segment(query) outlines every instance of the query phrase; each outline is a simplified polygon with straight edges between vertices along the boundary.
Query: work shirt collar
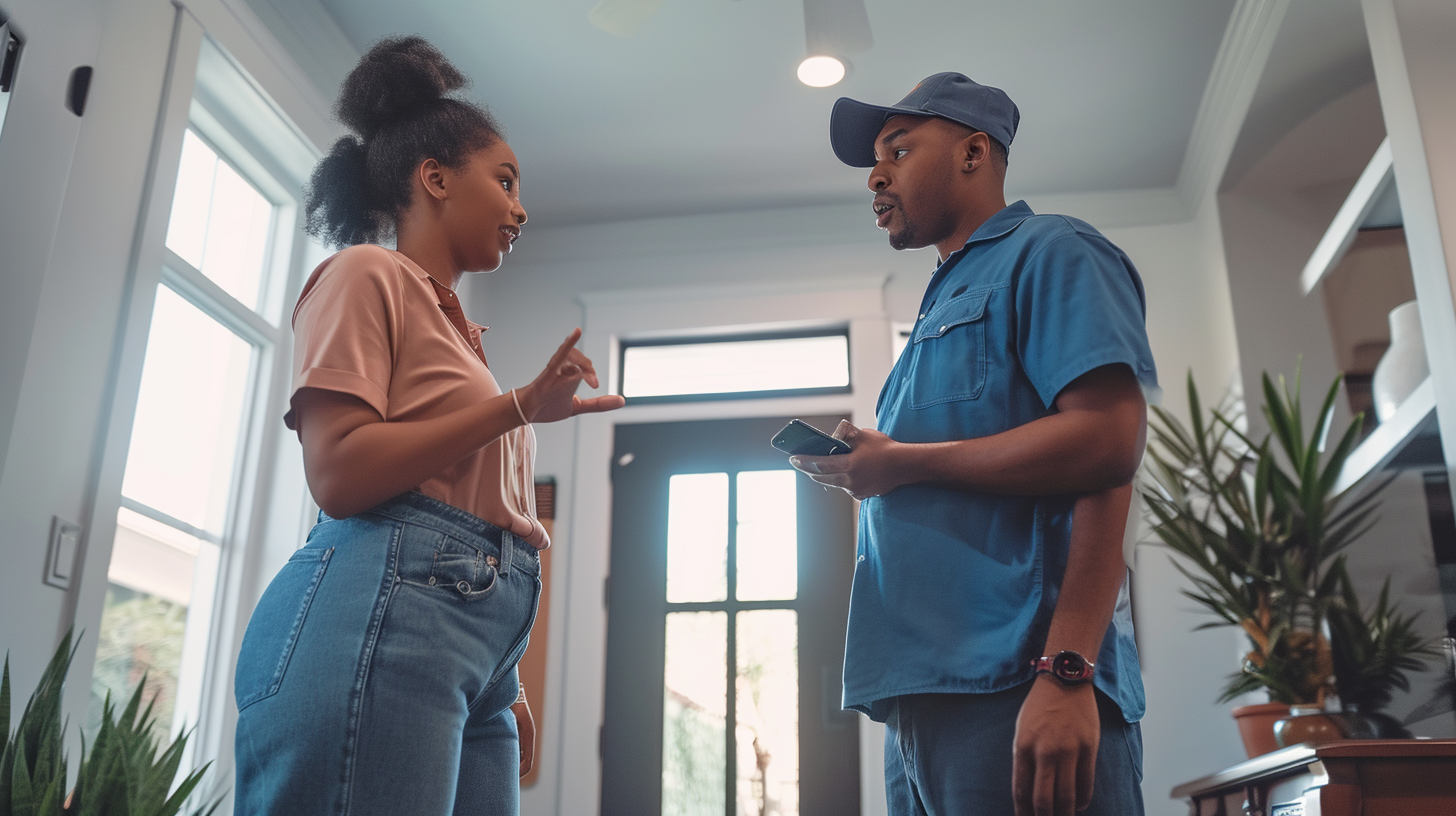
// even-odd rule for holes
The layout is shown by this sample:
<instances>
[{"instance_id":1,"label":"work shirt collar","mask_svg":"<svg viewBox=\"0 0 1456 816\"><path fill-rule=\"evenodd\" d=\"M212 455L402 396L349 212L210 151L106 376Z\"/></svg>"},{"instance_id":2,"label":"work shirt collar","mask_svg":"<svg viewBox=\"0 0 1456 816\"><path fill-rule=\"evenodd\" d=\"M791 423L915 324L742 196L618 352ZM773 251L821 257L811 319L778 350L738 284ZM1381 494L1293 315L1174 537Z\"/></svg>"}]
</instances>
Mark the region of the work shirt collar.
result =
<instances>
[{"instance_id":1,"label":"work shirt collar","mask_svg":"<svg viewBox=\"0 0 1456 816\"><path fill-rule=\"evenodd\" d=\"M1019 200L994 214L975 230L963 247L959 249L937 266L937 270L951 267L967 253L972 245L1002 237L1015 229L1027 218L1035 214L1024 200Z\"/></svg>"}]
</instances>

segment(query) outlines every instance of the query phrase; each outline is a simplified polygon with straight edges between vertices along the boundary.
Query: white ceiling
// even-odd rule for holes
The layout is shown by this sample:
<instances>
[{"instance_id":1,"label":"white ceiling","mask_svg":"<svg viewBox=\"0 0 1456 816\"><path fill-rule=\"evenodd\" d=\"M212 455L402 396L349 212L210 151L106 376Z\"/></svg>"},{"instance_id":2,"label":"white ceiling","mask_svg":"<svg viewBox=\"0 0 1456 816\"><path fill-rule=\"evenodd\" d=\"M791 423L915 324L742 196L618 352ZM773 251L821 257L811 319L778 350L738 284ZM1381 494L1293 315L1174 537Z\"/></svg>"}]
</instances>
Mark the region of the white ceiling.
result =
<instances>
[{"instance_id":1,"label":"white ceiling","mask_svg":"<svg viewBox=\"0 0 1456 816\"><path fill-rule=\"evenodd\" d=\"M841 94L882 104L895 102L925 75L952 69L1007 90L1022 110L1021 130L1012 148L1008 188L1012 196L1173 187L1234 0L1027 0L995 4L962 0L865 0L875 41L872 49L851 56L851 75L832 89L809 89L796 81L793 70L806 53L802 7L798 0L670 0L633 38L622 38L592 28L585 19L595 0L320 0L332 19L359 50L386 34L420 33L435 43L473 79L473 94L495 110L523 164L523 200L541 226L854 201L861 199L865 173L836 162L826 141L829 109Z\"/></svg>"}]
</instances>

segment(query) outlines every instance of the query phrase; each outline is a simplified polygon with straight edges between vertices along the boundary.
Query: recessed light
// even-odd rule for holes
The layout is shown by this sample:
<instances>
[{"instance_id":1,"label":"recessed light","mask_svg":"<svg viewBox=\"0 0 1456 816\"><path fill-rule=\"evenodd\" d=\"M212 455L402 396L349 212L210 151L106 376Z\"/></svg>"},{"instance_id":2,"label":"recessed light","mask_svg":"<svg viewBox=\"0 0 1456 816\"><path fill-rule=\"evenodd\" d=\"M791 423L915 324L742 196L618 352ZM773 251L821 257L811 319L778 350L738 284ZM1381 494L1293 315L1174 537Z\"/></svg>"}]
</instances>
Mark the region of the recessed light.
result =
<instances>
[{"instance_id":1,"label":"recessed light","mask_svg":"<svg viewBox=\"0 0 1456 816\"><path fill-rule=\"evenodd\" d=\"M834 85L844 78L846 70L844 64L838 59L833 56L809 56L799 66L797 70L798 79L805 84L812 87L826 87Z\"/></svg>"}]
</instances>

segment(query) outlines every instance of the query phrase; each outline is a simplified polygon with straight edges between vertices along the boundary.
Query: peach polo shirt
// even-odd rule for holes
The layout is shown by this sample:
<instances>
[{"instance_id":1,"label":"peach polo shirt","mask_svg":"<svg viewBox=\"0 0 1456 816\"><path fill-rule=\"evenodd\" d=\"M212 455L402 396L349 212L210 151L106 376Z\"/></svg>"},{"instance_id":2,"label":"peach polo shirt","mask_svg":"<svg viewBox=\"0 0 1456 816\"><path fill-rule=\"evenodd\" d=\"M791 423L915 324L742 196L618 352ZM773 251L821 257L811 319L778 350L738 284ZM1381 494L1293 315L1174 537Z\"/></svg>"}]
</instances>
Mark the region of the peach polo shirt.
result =
<instances>
[{"instance_id":1,"label":"peach polo shirt","mask_svg":"<svg viewBox=\"0 0 1456 816\"><path fill-rule=\"evenodd\" d=\"M483 327L466 320L455 294L402 254L373 244L346 248L321 264L306 282L293 315L295 338L292 395L305 386L343 393L362 399L389 422L421 421L441 416L503 393L488 368L479 340ZM416 487L419 492L466 511L511 532L537 548L550 544L545 530L536 518L533 477L535 436L529 425L511 431ZM296 428L291 405L284 424Z\"/></svg>"}]
</instances>

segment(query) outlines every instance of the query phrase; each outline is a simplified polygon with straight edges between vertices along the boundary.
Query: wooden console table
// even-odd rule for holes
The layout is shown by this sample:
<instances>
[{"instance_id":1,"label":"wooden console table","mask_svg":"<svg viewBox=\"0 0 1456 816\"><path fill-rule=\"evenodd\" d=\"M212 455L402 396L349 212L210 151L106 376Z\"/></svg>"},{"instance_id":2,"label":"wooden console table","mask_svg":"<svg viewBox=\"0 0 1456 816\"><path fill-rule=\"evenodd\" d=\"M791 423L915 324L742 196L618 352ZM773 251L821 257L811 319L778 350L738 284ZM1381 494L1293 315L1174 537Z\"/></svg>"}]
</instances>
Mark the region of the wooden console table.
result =
<instances>
[{"instance_id":1,"label":"wooden console table","mask_svg":"<svg viewBox=\"0 0 1456 816\"><path fill-rule=\"evenodd\" d=\"M1414 816L1456 816L1456 740L1411 740L1344 741L1292 746L1247 761L1210 776L1175 787L1171 796L1190 800L1190 816Z\"/></svg>"}]
</instances>

